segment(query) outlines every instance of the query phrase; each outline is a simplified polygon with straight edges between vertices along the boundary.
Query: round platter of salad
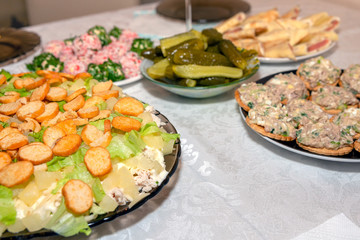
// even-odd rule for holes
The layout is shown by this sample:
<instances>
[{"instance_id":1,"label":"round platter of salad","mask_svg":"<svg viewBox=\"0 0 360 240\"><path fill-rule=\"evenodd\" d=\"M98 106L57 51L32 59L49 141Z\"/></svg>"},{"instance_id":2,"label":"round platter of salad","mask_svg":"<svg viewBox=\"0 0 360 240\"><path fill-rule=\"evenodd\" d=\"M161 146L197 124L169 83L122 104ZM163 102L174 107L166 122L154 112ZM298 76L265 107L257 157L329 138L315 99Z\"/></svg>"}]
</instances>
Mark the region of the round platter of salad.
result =
<instances>
[{"instance_id":1,"label":"round platter of salad","mask_svg":"<svg viewBox=\"0 0 360 240\"><path fill-rule=\"evenodd\" d=\"M1 70L0 75L0 200L0 237L5 238L27 238L57 234L66 237L82 233L88 236L91 232L91 227L113 219L130 212L143 204L158 193L176 170L181 152L179 135L168 119L151 106L127 95L111 81L99 82L88 73L71 74L40 70L33 72L14 74Z\"/></svg>"},{"instance_id":2,"label":"round platter of salad","mask_svg":"<svg viewBox=\"0 0 360 240\"><path fill-rule=\"evenodd\" d=\"M154 42L149 38L140 37L137 33L127 29L121 29L115 26L108 31L103 27L97 25L87 30L87 32L75 37L63 40L53 40L47 43L43 47L43 52L39 55L34 57L31 63L27 64L27 69L31 71L41 70L45 70L68 73L74 75L84 72L88 72L92 74L93 78L101 82L111 80L115 85L120 86L134 82L141 79L140 66L142 60L141 53L144 50L152 47Z\"/></svg>"}]
</instances>

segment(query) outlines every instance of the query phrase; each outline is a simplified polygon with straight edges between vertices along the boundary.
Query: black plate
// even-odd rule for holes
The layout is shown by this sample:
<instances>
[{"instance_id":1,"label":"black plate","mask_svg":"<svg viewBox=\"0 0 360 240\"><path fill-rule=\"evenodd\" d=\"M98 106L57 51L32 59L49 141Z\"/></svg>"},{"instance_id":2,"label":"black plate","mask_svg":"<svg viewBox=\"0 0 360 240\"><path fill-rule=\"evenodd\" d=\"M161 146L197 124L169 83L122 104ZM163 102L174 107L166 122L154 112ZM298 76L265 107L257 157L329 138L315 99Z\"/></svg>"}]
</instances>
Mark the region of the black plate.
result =
<instances>
[{"instance_id":1,"label":"black plate","mask_svg":"<svg viewBox=\"0 0 360 240\"><path fill-rule=\"evenodd\" d=\"M115 211L102 215L100 215L95 219L89 222L88 225L91 227L110 221L118 217L129 213L146 203L150 199L157 195L164 186L168 183L170 178L176 170L178 165L181 152L180 140L178 139L175 143L174 148L172 153L164 156L165 164L165 168L169 173L160 186L152 190L152 192L146 197L137 203L131 208L129 208L126 206L119 206ZM23 231L19 233L15 233L5 232L1 237L1 239L29 239L35 237L43 237L47 236L58 235L50 230L43 229L38 231L34 232ZM169 133L177 133L175 128L164 115L157 111L156 111L155 115L158 116L165 125L162 127Z\"/></svg>"},{"instance_id":2,"label":"black plate","mask_svg":"<svg viewBox=\"0 0 360 240\"><path fill-rule=\"evenodd\" d=\"M39 49L40 49L40 45L41 41L40 36L35 33L16 29L12 28L0 28L0 66L4 66L18 61L23 59L29 56Z\"/></svg>"},{"instance_id":3,"label":"black plate","mask_svg":"<svg viewBox=\"0 0 360 240\"><path fill-rule=\"evenodd\" d=\"M344 162L360 162L360 153L355 150L346 155L340 156L327 156L309 152L303 149L296 144L296 141L291 141L289 142L276 140L262 135L258 133L255 130L251 129L255 132L260 136L266 140L282 148L296 153L302 155L319 159L331 161ZM273 77L278 74L285 74L292 73L296 74L296 70L292 70L288 71L280 72L267 76L255 82L259 83L264 84ZM244 120L246 119L247 115L248 115L246 111L241 108L240 107L240 112Z\"/></svg>"},{"instance_id":4,"label":"black plate","mask_svg":"<svg viewBox=\"0 0 360 240\"><path fill-rule=\"evenodd\" d=\"M248 3L241 0L191 0L192 10L192 20L195 22L202 22L200 23L218 21L229 18L239 12L247 12L250 10L250 6ZM185 20L185 0L164 0L159 3L156 9L157 13L172 18L181 19Z\"/></svg>"}]
</instances>

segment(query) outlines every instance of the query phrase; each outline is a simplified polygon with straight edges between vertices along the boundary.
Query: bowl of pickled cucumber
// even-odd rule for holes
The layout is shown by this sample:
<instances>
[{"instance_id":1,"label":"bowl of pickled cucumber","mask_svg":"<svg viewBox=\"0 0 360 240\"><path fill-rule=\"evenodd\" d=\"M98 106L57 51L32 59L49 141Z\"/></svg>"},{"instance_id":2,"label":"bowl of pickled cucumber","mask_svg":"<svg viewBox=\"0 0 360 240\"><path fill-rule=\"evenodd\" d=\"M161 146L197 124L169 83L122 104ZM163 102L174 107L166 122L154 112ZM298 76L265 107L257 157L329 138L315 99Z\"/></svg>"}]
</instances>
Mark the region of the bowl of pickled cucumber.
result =
<instances>
[{"instance_id":1,"label":"bowl of pickled cucumber","mask_svg":"<svg viewBox=\"0 0 360 240\"><path fill-rule=\"evenodd\" d=\"M223 38L221 34L214 27L200 31L192 30L161 39L159 45L142 51L143 60L141 66L141 72L144 77L153 83L173 93L183 96L193 98L206 98L216 96L226 92L236 87L242 82L254 75L258 71L259 63L257 52L254 50L239 49L229 40Z\"/></svg>"}]
</instances>

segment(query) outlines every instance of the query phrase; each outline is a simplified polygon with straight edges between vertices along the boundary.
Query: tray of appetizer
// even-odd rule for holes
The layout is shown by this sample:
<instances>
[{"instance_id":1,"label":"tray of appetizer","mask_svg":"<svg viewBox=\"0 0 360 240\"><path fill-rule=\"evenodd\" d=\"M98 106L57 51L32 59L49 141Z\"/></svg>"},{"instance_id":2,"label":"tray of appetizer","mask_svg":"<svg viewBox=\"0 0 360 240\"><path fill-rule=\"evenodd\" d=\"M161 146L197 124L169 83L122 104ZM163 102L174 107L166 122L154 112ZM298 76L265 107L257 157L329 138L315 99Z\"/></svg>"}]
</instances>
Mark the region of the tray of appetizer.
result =
<instances>
[{"instance_id":1,"label":"tray of appetizer","mask_svg":"<svg viewBox=\"0 0 360 240\"><path fill-rule=\"evenodd\" d=\"M99 81L103 81L112 80L115 85L119 86L134 82L141 79L140 66L142 59L139 54L145 49L152 47L153 43L151 39L139 37L137 33L127 29L121 29L115 26L112 29L108 30L101 26L97 25L87 30L87 32L77 36L63 40L54 40L46 43L43 47L43 52L33 58L32 62L27 64L27 69L31 71L41 70L45 70L68 73L74 75L83 72L87 72L91 73L93 77Z\"/></svg>"},{"instance_id":2,"label":"tray of appetizer","mask_svg":"<svg viewBox=\"0 0 360 240\"><path fill-rule=\"evenodd\" d=\"M307 60L296 69L273 74L257 81L241 85L235 92L235 98L241 109L240 112L248 126L265 139L281 147L299 154L319 159L344 162L360 162L359 144L360 126L360 112L358 94L360 90L359 85L360 67L357 63L343 70L335 66L331 61L320 56Z\"/></svg>"},{"instance_id":3,"label":"tray of appetizer","mask_svg":"<svg viewBox=\"0 0 360 240\"><path fill-rule=\"evenodd\" d=\"M223 33L224 38L231 40L236 46L248 49L255 49L259 54L259 60L263 63L286 63L300 61L320 55L330 50L335 46L338 39L338 35L336 31L340 24L340 17L333 16L326 12L320 12L301 17L300 14L300 7L297 6L282 15L276 8L249 16L242 12L237 13L232 17L224 21L215 27L219 32Z\"/></svg>"},{"instance_id":4,"label":"tray of appetizer","mask_svg":"<svg viewBox=\"0 0 360 240\"><path fill-rule=\"evenodd\" d=\"M168 181L177 168L180 154L180 145L179 134L167 118L151 106L123 93L122 89L115 85L110 81L99 82L88 73L81 73L74 75L42 70L17 74L11 74L3 70L0 73L1 84L0 90L0 198L2 203L0 207L0 234L2 238L28 238L58 234L65 237L83 233L87 235L91 234L91 227L125 214L135 209L157 194Z\"/></svg>"}]
</instances>

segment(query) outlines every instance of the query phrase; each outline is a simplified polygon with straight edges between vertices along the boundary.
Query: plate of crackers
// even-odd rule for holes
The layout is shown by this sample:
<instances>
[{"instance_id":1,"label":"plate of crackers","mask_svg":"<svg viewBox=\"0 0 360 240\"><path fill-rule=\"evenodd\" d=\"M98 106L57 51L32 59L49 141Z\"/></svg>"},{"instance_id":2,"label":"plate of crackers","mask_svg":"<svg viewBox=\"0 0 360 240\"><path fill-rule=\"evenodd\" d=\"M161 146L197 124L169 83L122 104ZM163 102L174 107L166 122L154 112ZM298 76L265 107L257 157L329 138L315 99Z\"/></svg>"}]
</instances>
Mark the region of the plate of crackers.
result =
<instances>
[{"instance_id":1,"label":"plate of crackers","mask_svg":"<svg viewBox=\"0 0 360 240\"><path fill-rule=\"evenodd\" d=\"M248 126L258 134L268 141L280 147L298 154L324 160L344 162L360 162L360 120L359 95L355 86L360 80L356 72L360 72L360 65L352 64L345 69L341 69L333 65L331 61L320 56L306 61L296 69L273 74L253 82L242 84L235 92L235 98L240 108L241 115ZM320 76L318 71L323 71L324 75Z\"/></svg>"},{"instance_id":2,"label":"plate of crackers","mask_svg":"<svg viewBox=\"0 0 360 240\"><path fill-rule=\"evenodd\" d=\"M326 12L320 12L305 16L300 16L301 8L297 6L282 14L275 8L249 16L242 12L236 14L230 18L222 22L215 27L218 31L222 33L224 38L231 40L238 48L254 49L258 52L260 62L265 63L288 63L300 61L320 55L331 50L335 46L338 39L338 35L336 31L340 25L340 18L332 15Z\"/></svg>"},{"instance_id":3,"label":"plate of crackers","mask_svg":"<svg viewBox=\"0 0 360 240\"><path fill-rule=\"evenodd\" d=\"M0 197L2 202L0 209L0 234L2 238L28 238L58 234L64 238L82 233L87 236L91 234L91 227L116 218L132 211L157 194L168 181L177 168L180 154L180 140L175 128L166 117L149 105L126 94L110 80L99 82L86 72L75 75L42 70L13 74L1 69L0 74L1 85L0 90Z\"/></svg>"}]
</instances>

